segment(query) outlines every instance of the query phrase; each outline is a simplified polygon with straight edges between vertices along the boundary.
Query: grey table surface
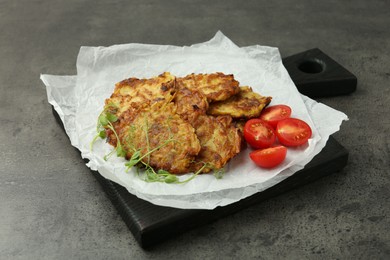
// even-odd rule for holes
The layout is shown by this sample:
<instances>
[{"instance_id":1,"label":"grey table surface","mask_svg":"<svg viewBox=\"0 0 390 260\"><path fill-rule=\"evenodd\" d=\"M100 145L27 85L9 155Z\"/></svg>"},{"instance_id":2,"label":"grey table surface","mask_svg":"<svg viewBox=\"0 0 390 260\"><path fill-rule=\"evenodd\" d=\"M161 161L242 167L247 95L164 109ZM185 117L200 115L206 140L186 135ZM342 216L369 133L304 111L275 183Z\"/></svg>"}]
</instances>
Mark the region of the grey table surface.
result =
<instances>
[{"instance_id":1,"label":"grey table surface","mask_svg":"<svg viewBox=\"0 0 390 260\"><path fill-rule=\"evenodd\" d=\"M284 259L390 259L390 179L389 174L390 86L390 1L371 1L163 1L154 0L136 1L93 1L89 0L51 1L8 1L0 0L0 149L1 155L0 178L0 259L184 259ZM316 47L322 50L356 75L358 79L358 90L351 95L320 99L320 101L347 114L349 119L334 136L350 152L349 163L343 170L310 184L261 203L222 219L169 240L147 251L141 249L94 178L53 117L44 86L39 78L40 74L72 75L76 73L75 63L80 46L105 46L132 42L157 44L188 45L209 40L219 29L239 46L259 44L278 47L283 57Z\"/></svg>"}]
</instances>

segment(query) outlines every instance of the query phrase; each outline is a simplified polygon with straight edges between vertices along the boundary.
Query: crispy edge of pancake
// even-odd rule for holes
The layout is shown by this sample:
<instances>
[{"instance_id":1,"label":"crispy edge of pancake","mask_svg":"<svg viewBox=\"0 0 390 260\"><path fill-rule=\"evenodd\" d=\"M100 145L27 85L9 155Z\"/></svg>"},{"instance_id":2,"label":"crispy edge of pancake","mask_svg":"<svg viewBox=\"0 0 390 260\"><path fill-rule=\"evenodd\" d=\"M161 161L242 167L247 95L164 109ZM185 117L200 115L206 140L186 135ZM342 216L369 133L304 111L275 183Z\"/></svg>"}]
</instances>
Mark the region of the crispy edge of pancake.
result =
<instances>
[{"instance_id":1,"label":"crispy edge of pancake","mask_svg":"<svg viewBox=\"0 0 390 260\"><path fill-rule=\"evenodd\" d=\"M239 93L233 96L226 100L217 102L210 103L207 113L214 116L229 115L235 118L251 118L260 116L261 112L271 101L273 97L266 97L254 92L250 87L246 86L242 86Z\"/></svg>"},{"instance_id":2,"label":"crispy edge of pancake","mask_svg":"<svg viewBox=\"0 0 390 260\"><path fill-rule=\"evenodd\" d=\"M236 94L240 91L239 82L235 80L232 74L227 75L220 72L215 73L207 74L195 74L193 73L181 78L177 78L176 81L179 86L183 86L192 89L198 90L204 94L209 102L216 101L220 101L225 100L232 96Z\"/></svg>"}]
</instances>

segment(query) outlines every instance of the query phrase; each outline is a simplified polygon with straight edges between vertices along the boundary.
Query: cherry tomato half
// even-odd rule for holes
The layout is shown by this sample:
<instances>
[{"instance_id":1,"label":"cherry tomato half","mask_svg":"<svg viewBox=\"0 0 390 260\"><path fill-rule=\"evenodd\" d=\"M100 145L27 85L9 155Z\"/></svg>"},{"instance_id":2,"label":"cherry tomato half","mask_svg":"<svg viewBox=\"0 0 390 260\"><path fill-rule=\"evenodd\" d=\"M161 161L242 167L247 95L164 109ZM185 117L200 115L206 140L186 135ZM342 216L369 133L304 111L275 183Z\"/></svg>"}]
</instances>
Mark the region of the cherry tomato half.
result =
<instances>
[{"instance_id":1,"label":"cherry tomato half","mask_svg":"<svg viewBox=\"0 0 390 260\"><path fill-rule=\"evenodd\" d=\"M276 146L264 149L254 151L249 154L253 162L257 165L264 168L272 168L278 165L282 162L283 162L286 157L287 152L287 148L281 145Z\"/></svg>"},{"instance_id":2,"label":"cherry tomato half","mask_svg":"<svg viewBox=\"0 0 390 260\"><path fill-rule=\"evenodd\" d=\"M276 128L278 122L283 119L288 118L291 116L291 109L289 106L285 105L276 105L265 108L261 113L260 118L261 119L267 122L272 126Z\"/></svg>"},{"instance_id":3,"label":"cherry tomato half","mask_svg":"<svg viewBox=\"0 0 390 260\"><path fill-rule=\"evenodd\" d=\"M246 122L246 123L244 127L244 137L248 144L254 148L258 149L263 148L267 148L271 146L275 141L276 137L274 129L266 122L260 119L251 119Z\"/></svg>"},{"instance_id":4,"label":"cherry tomato half","mask_svg":"<svg viewBox=\"0 0 390 260\"><path fill-rule=\"evenodd\" d=\"M288 146L298 146L306 143L311 136L312 135L312 131L309 125L305 122L299 119L293 118L288 118L278 122L276 129L276 134L281 144Z\"/></svg>"}]
</instances>

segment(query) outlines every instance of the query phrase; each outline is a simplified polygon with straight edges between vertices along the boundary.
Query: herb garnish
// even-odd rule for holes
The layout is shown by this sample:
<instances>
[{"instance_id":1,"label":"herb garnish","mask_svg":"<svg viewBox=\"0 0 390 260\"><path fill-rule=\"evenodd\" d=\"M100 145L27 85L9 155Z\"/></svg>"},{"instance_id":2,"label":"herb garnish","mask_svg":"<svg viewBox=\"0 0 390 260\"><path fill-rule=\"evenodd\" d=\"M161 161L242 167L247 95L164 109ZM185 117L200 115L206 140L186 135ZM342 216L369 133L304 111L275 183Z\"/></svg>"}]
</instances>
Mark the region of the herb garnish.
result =
<instances>
[{"instance_id":1,"label":"herb garnish","mask_svg":"<svg viewBox=\"0 0 390 260\"><path fill-rule=\"evenodd\" d=\"M148 156L153 152L158 149L167 144L165 141L163 144L151 150L142 156L140 150L136 151L130 159L125 165L127 167L126 172L128 172L133 166L137 166L136 171L138 177L146 182L161 182L170 183L183 184L188 182L193 179L203 171L207 164L205 163L199 170L186 180L180 181L177 175L172 174L166 170L160 169L156 172L154 168L149 165L149 163L145 163L142 159ZM145 168L143 172L140 171L141 168Z\"/></svg>"},{"instance_id":2,"label":"herb garnish","mask_svg":"<svg viewBox=\"0 0 390 260\"><path fill-rule=\"evenodd\" d=\"M110 129L114 134L116 138L117 141L116 148L108 154L104 156L104 160L108 160L109 157L116 151L117 156L120 157L124 157L126 156L126 152L123 147L112 123L116 122L119 118L117 116L105 110L99 115L98 119L97 128L97 134L93 139L90 145L91 151L93 147L93 145L99 137L103 139L106 138L106 128Z\"/></svg>"}]
</instances>

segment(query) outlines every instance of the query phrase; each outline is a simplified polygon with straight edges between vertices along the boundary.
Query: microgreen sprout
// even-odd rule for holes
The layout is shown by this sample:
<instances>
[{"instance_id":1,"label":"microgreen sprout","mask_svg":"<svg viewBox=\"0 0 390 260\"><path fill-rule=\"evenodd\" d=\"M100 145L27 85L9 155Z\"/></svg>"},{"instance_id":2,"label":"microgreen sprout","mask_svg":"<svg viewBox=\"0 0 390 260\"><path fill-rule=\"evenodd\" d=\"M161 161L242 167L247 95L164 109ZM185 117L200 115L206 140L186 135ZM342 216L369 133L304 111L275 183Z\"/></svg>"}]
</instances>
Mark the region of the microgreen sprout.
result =
<instances>
[{"instance_id":1,"label":"microgreen sprout","mask_svg":"<svg viewBox=\"0 0 390 260\"><path fill-rule=\"evenodd\" d=\"M225 173L225 169L223 168L219 169L215 169L213 170L213 174L216 179L222 179L224 177Z\"/></svg>"},{"instance_id":2,"label":"microgreen sprout","mask_svg":"<svg viewBox=\"0 0 390 260\"><path fill-rule=\"evenodd\" d=\"M116 151L117 156L120 157L124 157L126 156L126 152L121 143L118 135L116 132L114 127L112 123L116 122L119 118L117 116L111 113L106 110L105 110L99 115L97 125L97 133L95 137L93 139L90 145L90 149L92 150L94 144L99 137L102 139L106 138L107 134L106 133L106 129L110 129L114 134L116 138L117 142L116 148L108 154L104 156L104 160L108 160L109 157ZM112 108L112 105L108 107L108 108Z\"/></svg>"},{"instance_id":3,"label":"microgreen sprout","mask_svg":"<svg viewBox=\"0 0 390 260\"><path fill-rule=\"evenodd\" d=\"M125 166L127 166L126 172L127 172L131 169L130 168L141 162L143 158L148 157L148 162L144 164L146 165L147 167L150 161L150 154L157 150L158 150L165 146L169 143L174 141L174 139L170 138L169 138L161 144L153 149L151 151L149 147L148 148L148 152L141 156L141 150L136 150L128 162L125 163Z\"/></svg>"},{"instance_id":4,"label":"microgreen sprout","mask_svg":"<svg viewBox=\"0 0 390 260\"><path fill-rule=\"evenodd\" d=\"M141 165L145 168L142 174L140 171L141 167L137 167L136 172L139 178L144 181L147 182L161 182L170 184L174 183L175 184L183 184L188 182L192 180L202 172L207 165L208 164L204 164L198 171L193 174L188 178L182 181L179 180L178 176L167 171L162 169L160 169L156 172L150 165L141 161L140 160ZM130 169L131 167L127 168Z\"/></svg>"}]
</instances>

